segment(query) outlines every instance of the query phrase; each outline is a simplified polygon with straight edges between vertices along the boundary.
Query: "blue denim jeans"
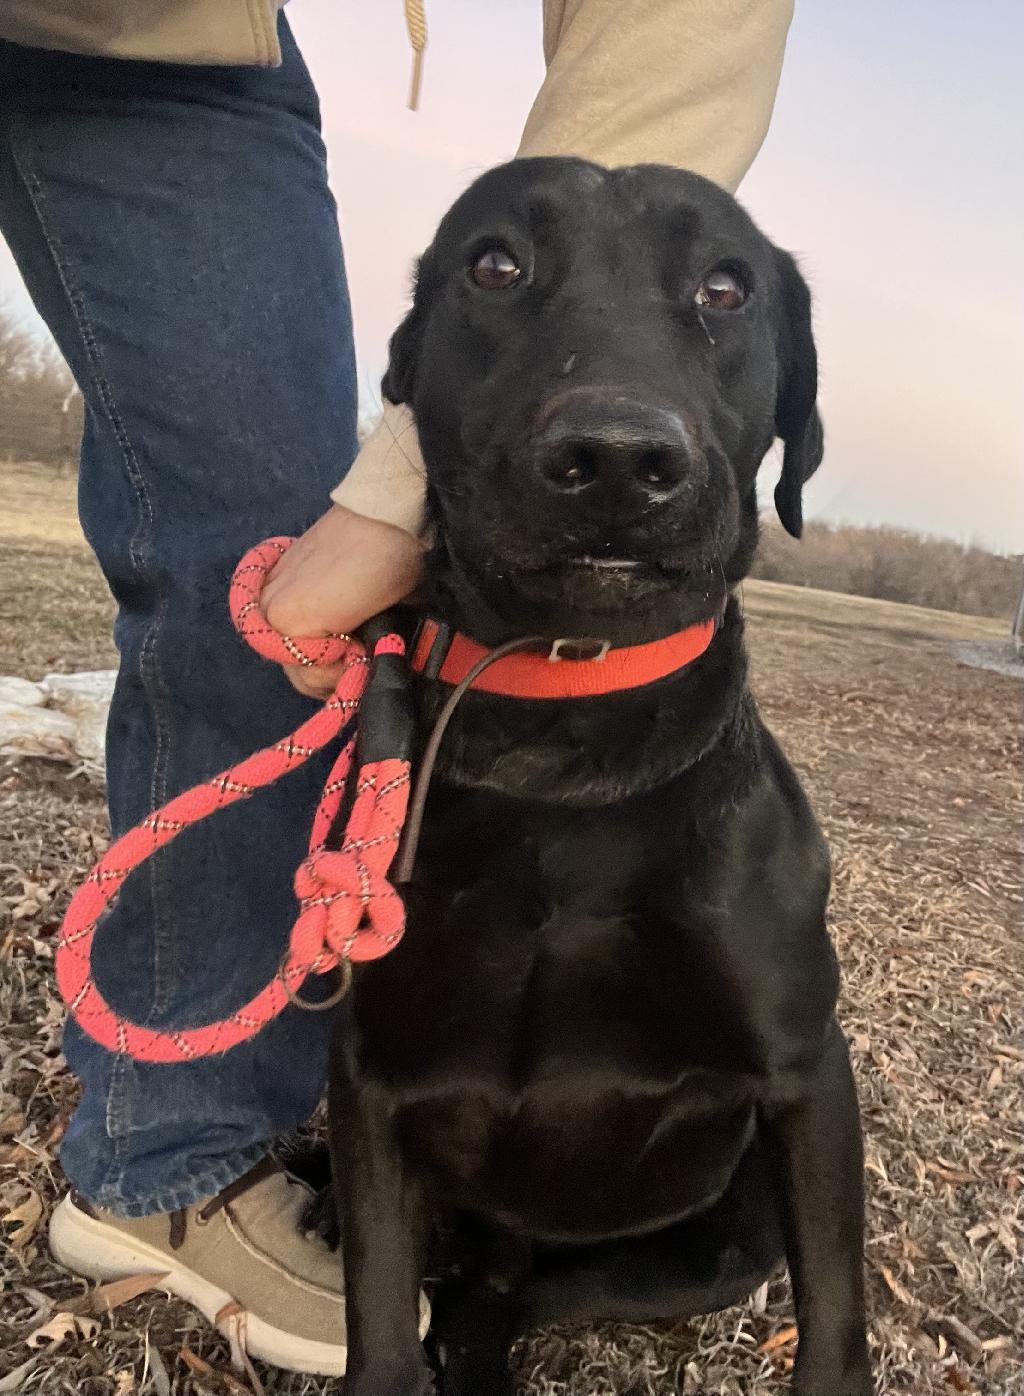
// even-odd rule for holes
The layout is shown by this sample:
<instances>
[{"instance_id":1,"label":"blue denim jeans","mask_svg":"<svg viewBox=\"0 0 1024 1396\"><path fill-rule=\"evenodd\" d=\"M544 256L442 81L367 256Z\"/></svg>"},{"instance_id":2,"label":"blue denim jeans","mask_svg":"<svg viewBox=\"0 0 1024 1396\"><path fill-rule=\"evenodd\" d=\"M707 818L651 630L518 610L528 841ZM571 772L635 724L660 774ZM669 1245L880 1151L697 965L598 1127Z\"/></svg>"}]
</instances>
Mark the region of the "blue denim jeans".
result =
<instances>
[{"instance_id":1,"label":"blue denim jeans","mask_svg":"<svg viewBox=\"0 0 1024 1396\"><path fill-rule=\"evenodd\" d=\"M276 70L201 68L84 58L0 44L0 225L36 304L78 380L86 405L80 480L80 519L118 604L119 675L108 730L109 806L115 836L166 799L290 730L312 710L275 667L253 655L234 635L225 606L229 576L243 550L269 534L299 533L323 511L356 451L356 382L350 311L334 204L328 189L316 94L283 19L284 66ZM96 978L109 1001L129 1018L156 1026L196 1026L241 1005L275 973L295 914L291 878L301 858L326 765L321 760L185 834L131 877L96 937ZM85 1089L61 1149L65 1173L84 1195L126 1217L173 1210L220 1190L260 1158L272 1138L308 1116L322 1093L329 1016L289 1009L252 1041L222 1056L184 1065L145 1065L107 1053L69 1024L65 1055Z\"/></svg>"}]
</instances>

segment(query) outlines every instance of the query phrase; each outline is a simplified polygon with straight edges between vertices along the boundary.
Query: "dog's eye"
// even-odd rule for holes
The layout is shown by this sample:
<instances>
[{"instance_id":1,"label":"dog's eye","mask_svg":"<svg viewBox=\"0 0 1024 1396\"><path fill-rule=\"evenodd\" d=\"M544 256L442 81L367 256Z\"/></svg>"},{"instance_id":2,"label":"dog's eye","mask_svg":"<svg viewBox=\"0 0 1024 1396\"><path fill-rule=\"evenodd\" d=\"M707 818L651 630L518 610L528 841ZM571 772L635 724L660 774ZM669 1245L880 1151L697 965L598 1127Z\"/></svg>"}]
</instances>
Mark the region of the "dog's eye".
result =
<instances>
[{"instance_id":1,"label":"dog's eye","mask_svg":"<svg viewBox=\"0 0 1024 1396\"><path fill-rule=\"evenodd\" d=\"M708 274L701 283L695 295L695 302L698 306L729 310L738 309L747 300L748 290L739 274L730 268L719 267Z\"/></svg>"},{"instance_id":2,"label":"dog's eye","mask_svg":"<svg viewBox=\"0 0 1024 1396\"><path fill-rule=\"evenodd\" d=\"M516 283L521 275L521 269L507 252L500 248L488 248L478 255L471 268L471 276L476 285L487 290L506 289Z\"/></svg>"}]
</instances>

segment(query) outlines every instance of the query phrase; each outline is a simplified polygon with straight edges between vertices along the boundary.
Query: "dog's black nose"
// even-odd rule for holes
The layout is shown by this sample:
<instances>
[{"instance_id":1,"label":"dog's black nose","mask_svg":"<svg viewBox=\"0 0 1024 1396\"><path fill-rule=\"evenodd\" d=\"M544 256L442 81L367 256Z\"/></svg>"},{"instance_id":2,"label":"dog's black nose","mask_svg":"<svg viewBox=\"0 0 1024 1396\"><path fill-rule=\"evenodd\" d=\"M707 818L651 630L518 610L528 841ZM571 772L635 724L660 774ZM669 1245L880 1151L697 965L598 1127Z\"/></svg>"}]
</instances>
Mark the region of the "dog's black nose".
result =
<instances>
[{"instance_id":1,"label":"dog's black nose","mask_svg":"<svg viewBox=\"0 0 1024 1396\"><path fill-rule=\"evenodd\" d=\"M564 495L585 495L590 499L620 506L629 501L638 506L666 501L681 488L691 456L689 436L682 420L673 412L632 400L589 401L564 406L549 418L535 442L535 467L548 490Z\"/></svg>"}]
</instances>

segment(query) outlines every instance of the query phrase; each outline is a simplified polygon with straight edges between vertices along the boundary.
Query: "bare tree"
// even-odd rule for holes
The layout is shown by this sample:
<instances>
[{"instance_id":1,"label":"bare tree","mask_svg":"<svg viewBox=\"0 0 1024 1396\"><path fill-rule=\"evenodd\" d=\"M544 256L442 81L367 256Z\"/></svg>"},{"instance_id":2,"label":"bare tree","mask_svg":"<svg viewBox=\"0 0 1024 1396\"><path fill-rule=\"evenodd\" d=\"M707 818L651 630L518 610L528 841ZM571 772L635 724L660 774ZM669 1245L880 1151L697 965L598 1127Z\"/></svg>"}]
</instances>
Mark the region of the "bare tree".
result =
<instances>
[{"instance_id":1,"label":"bare tree","mask_svg":"<svg viewBox=\"0 0 1024 1396\"><path fill-rule=\"evenodd\" d=\"M81 399L68 368L52 343L38 340L0 305L0 457L63 467L73 464L77 451L81 420Z\"/></svg>"},{"instance_id":2,"label":"bare tree","mask_svg":"<svg viewBox=\"0 0 1024 1396\"><path fill-rule=\"evenodd\" d=\"M919 535L903 529L829 524L819 521L810 521L799 544L790 539L777 524L765 518L752 576L771 580L970 614L1010 619L1016 606L1018 634L1024 627L1024 596L1021 592L1021 556L993 554L982 547Z\"/></svg>"}]
</instances>

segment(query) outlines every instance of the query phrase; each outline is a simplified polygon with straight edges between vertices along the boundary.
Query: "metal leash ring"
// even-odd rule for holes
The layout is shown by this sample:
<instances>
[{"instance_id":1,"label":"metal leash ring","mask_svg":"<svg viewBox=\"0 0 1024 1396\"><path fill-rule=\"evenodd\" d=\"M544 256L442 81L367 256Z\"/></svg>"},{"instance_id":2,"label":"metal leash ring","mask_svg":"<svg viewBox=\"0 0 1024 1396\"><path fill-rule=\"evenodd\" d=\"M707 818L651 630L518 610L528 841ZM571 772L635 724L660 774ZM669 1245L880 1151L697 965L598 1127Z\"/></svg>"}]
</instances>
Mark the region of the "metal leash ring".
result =
<instances>
[{"instance_id":1,"label":"metal leash ring","mask_svg":"<svg viewBox=\"0 0 1024 1396\"><path fill-rule=\"evenodd\" d=\"M284 988L288 1000L297 1007L305 1012L318 1013L327 1011L340 1003L350 989L353 975L351 963L347 958L339 959L337 966L340 976L340 981L338 986L329 997L321 1001L312 1001L302 998L300 994L289 985L285 972L288 956L287 952L282 958L278 971L278 975Z\"/></svg>"}]
</instances>

